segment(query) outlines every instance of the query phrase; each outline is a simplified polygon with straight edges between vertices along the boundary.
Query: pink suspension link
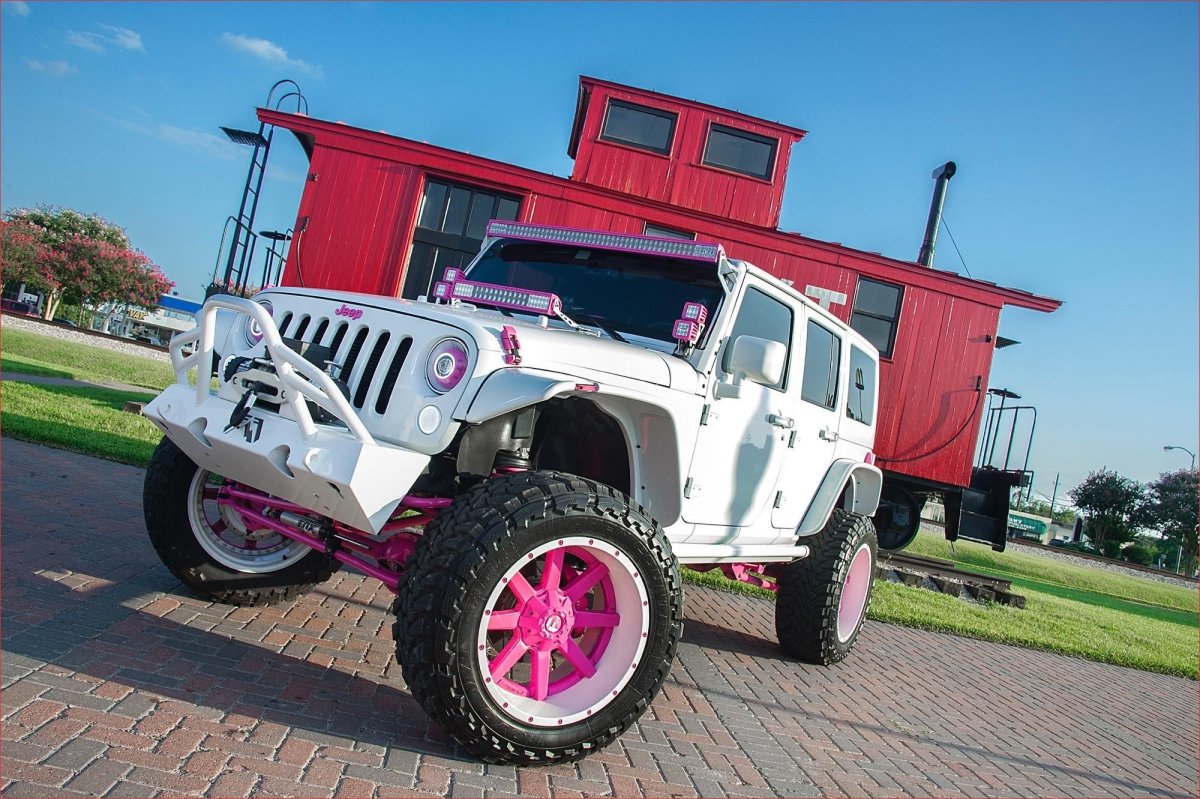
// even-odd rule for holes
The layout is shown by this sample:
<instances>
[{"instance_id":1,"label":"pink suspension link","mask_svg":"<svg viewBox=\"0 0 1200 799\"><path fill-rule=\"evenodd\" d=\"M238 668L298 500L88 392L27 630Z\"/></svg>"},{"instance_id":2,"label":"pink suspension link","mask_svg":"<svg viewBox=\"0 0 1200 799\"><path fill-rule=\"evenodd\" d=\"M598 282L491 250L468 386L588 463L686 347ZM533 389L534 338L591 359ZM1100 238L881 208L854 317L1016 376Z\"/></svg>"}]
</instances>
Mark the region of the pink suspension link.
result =
<instances>
[{"instance_id":1,"label":"pink suspension link","mask_svg":"<svg viewBox=\"0 0 1200 799\"><path fill-rule=\"evenodd\" d=\"M338 522L332 522L333 540L331 557L380 580L392 591L396 592L403 565L419 540L416 533L453 502L452 498L407 495L401 501L393 515L380 531L388 537L381 540L363 531ZM215 498L219 504L230 506L240 514L251 528L268 529L284 537L304 544L317 551L329 551L331 543L311 533L267 515L268 511L307 515L312 512L304 507L269 495L239 483L229 482L215 491Z\"/></svg>"}]
</instances>

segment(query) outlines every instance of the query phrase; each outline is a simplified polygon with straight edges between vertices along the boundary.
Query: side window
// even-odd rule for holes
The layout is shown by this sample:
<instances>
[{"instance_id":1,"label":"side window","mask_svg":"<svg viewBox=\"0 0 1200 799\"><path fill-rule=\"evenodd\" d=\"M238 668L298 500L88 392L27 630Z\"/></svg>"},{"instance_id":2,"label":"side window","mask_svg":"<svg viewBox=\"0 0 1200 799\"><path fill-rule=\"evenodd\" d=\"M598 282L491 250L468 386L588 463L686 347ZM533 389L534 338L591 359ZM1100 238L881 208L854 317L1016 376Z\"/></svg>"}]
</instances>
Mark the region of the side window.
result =
<instances>
[{"instance_id":1,"label":"side window","mask_svg":"<svg viewBox=\"0 0 1200 799\"><path fill-rule=\"evenodd\" d=\"M837 335L811 319L807 326L807 338L801 395L803 400L830 409L835 409L837 396L841 341Z\"/></svg>"},{"instance_id":2,"label":"side window","mask_svg":"<svg viewBox=\"0 0 1200 799\"><path fill-rule=\"evenodd\" d=\"M724 345L723 368L728 371L734 341L741 335L753 336L781 343L789 350L788 361L790 361L790 344L793 316L791 308L757 289L752 287L747 289L732 330ZM774 388L780 389L786 384L788 367L785 361L784 377Z\"/></svg>"},{"instance_id":3,"label":"side window","mask_svg":"<svg viewBox=\"0 0 1200 799\"><path fill-rule=\"evenodd\" d=\"M850 418L867 425L872 424L876 392L876 379L877 365L869 355L851 344L849 387L847 398L846 414Z\"/></svg>"},{"instance_id":4,"label":"side window","mask_svg":"<svg viewBox=\"0 0 1200 799\"><path fill-rule=\"evenodd\" d=\"M901 286L881 282L866 278L859 278L850 325L865 337L879 350L881 357L891 357L895 343L897 327L903 293Z\"/></svg>"},{"instance_id":5,"label":"side window","mask_svg":"<svg viewBox=\"0 0 1200 799\"><path fill-rule=\"evenodd\" d=\"M600 136L601 140L613 141L665 155L670 152L677 116L670 112L638 105L610 98Z\"/></svg>"}]
</instances>

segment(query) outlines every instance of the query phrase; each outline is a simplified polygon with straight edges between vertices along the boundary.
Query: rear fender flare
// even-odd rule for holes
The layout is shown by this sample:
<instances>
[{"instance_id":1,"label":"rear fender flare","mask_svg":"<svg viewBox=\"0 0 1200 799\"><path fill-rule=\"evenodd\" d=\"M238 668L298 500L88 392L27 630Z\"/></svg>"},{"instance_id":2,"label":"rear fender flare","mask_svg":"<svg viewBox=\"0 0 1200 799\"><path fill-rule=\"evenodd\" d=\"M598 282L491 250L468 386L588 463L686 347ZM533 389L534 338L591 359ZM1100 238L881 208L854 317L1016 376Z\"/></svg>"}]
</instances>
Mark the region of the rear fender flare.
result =
<instances>
[{"instance_id":1,"label":"rear fender flare","mask_svg":"<svg viewBox=\"0 0 1200 799\"><path fill-rule=\"evenodd\" d=\"M844 510L865 516L872 516L878 508L882 488L883 476L881 471L873 465L848 459L837 459L832 463L814 497L797 530L797 535L802 537L814 535L824 528L839 499L845 490Z\"/></svg>"}]
</instances>

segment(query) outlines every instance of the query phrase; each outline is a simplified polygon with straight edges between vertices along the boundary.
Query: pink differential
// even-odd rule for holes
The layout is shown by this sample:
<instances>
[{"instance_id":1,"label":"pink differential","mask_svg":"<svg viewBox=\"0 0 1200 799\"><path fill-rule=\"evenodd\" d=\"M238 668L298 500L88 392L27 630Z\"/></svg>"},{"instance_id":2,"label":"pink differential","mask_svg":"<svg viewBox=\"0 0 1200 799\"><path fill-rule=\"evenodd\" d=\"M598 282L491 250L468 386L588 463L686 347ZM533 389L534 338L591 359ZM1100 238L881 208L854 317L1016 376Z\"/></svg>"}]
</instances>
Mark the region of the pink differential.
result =
<instances>
[{"instance_id":1,"label":"pink differential","mask_svg":"<svg viewBox=\"0 0 1200 799\"><path fill-rule=\"evenodd\" d=\"M593 676L613 630L620 622L620 615L613 610L595 611L586 609L587 593L597 587L605 599L605 608L613 607L613 591L607 567L584 553L579 553L588 564L583 571L570 576L564 585L564 560L569 548L561 546L546 553L542 577L535 589L520 572L515 572L506 584L515 601L514 608L486 611L488 630L493 632L512 631L512 636L497 655L489 661L489 670L493 679L511 692L541 701L576 684L582 679ZM530 675L528 683L522 685L505 677L523 659L527 652L530 656ZM599 628L599 633L590 654L583 651L574 637L587 628ZM552 656L555 651L561 652L570 670L551 683Z\"/></svg>"}]
</instances>

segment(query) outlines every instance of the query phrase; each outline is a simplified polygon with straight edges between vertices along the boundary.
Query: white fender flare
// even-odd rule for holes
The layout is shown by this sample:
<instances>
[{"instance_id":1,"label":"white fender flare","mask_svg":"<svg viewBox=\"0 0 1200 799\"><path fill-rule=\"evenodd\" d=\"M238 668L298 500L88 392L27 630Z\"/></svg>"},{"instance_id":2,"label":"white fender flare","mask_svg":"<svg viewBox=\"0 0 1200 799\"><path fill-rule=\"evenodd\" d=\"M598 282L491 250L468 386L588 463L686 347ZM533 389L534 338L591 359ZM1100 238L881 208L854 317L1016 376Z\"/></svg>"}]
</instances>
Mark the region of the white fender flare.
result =
<instances>
[{"instance_id":1,"label":"white fender flare","mask_svg":"<svg viewBox=\"0 0 1200 799\"><path fill-rule=\"evenodd\" d=\"M797 530L797 536L804 537L818 533L824 528L844 488L848 489L845 510L866 516L872 516L877 510L880 498L883 478L882 471L873 465L848 459L837 459L831 465L813 499Z\"/></svg>"},{"instance_id":2,"label":"white fender flare","mask_svg":"<svg viewBox=\"0 0 1200 799\"><path fill-rule=\"evenodd\" d=\"M576 393L579 385L591 382L558 373L522 368L507 368L496 371L489 376L469 403L460 404L459 411L455 416L470 424L478 424L506 413L543 402L553 397Z\"/></svg>"}]
</instances>

